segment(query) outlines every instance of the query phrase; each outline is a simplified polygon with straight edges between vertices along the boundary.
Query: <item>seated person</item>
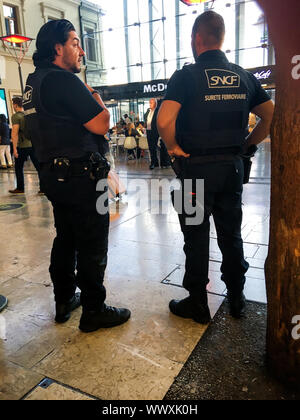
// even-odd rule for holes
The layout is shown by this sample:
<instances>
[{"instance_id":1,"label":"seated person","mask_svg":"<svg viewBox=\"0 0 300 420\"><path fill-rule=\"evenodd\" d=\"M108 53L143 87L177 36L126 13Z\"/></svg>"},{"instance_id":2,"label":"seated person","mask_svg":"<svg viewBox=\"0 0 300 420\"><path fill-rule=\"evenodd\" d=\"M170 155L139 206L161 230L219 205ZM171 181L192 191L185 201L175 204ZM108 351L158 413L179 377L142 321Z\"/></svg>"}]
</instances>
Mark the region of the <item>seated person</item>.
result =
<instances>
[{"instance_id":1,"label":"seated person","mask_svg":"<svg viewBox=\"0 0 300 420\"><path fill-rule=\"evenodd\" d=\"M126 128L125 131L125 137L140 137L141 135L135 127L135 124L133 123L129 123ZM134 151L132 150L128 150L128 159L133 159L135 158ZM140 156L140 150L138 147L137 152L137 158L141 157Z\"/></svg>"},{"instance_id":2,"label":"seated person","mask_svg":"<svg viewBox=\"0 0 300 420\"><path fill-rule=\"evenodd\" d=\"M146 130L143 122L136 122L135 125L136 130L140 133L141 136L146 135Z\"/></svg>"}]
</instances>

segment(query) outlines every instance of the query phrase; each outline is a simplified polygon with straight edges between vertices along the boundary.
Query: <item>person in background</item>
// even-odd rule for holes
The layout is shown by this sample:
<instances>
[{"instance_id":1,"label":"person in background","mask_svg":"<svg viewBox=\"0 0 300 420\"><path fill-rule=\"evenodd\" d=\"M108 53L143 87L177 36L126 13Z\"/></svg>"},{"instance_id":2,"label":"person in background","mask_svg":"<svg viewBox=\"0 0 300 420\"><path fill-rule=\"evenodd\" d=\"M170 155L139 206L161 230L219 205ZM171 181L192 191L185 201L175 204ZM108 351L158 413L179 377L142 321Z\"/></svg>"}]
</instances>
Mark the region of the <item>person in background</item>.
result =
<instances>
[{"instance_id":1,"label":"person in background","mask_svg":"<svg viewBox=\"0 0 300 420\"><path fill-rule=\"evenodd\" d=\"M20 97L16 97L12 99L13 107L15 112L12 118L12 134L13 152L15 159L16 189L10 190L9 189L9 193L14 194L24 194L25 190L24 177L24 164L29 156L39 176L40 170L40 166L35 154L35 152L32 145L31 140L26 137L25 130L25 117L22 98ZM39 195L44 195L40 188L38 192Z\"/></svg>"},{"instance_id":2,"label":"person in background","mask_svg":"<svg viewBox=\"0 0 300 420\"><path fill-rule=\"evenodd\" d=\"M12 156L11 158L10 147L10 131L6 116L2 113L0 116L0 160L1 164L0 169L4 169L13 167Z\"/></svg>"},{"instance_id":3,"label":"person in background","mask_svg":"<svg viewBox=\"0 0 300 420\"><path fill-rule=\"evenodd\" d=\"M127 123L127 125L131 123L132 121L132 119L127 115L129 114L124 114L124 120L126 125Z\"/></svg>"},{"instance_id":4,"label":"person in background","mask_svg":"<svg viewBox=\"0 0 300 420\"><path fill-rule=\"evenodd\" d=\"M159 134L157 128L157 116L161 101L158 102L155 98L151 98L149 102L150 107L147 111L144 117L145 122L146 126L146 131L151 160L150 164L149 169L152 170L157 167L159 167L159 163L157 154L157 150L159 138ZM160 164L161 168L168 168L170 165L170 160L165 144L161 139L160 144Z\"/></svg>"},{"instance_id":5,"label":"person in background","mask_svg":"<svg viewBox=\"0 0 300 420\"><path fill-rule=\"evenodd\" d=\"M146 128L145 130L144 122L140 121L142 122L137 121L135 124L135 127L136 129L140 134L142 136L146 134Z\"/></svg>"},{"instance_id":6,"label":"person in background","mask_svg":"<svg viewBox=\"0 0 300 420\"><path fill-rule=\"evenodd\" d=\"M135 124L131 122L131 123L127 125L125 132L125 137L132 137L137 138L135 137L140 137L141 135L137 129L136 130ZM128 150L128 159L130 160L135 159L135 155L133 150ZM140 150L141 149L137 148L137 157L139 160L140 156Z\"/></svg>"}]
</instances>

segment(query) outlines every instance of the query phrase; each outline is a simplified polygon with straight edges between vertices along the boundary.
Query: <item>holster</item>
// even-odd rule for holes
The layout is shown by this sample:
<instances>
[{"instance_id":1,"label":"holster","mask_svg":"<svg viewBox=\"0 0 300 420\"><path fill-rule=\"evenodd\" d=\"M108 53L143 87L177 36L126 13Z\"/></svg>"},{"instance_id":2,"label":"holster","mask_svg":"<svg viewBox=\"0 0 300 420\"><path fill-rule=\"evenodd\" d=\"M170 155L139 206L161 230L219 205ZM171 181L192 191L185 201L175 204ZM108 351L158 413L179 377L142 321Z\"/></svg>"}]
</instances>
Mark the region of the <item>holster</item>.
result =
<instances>
[{"instance_id":1,"label":"holster","mask_svg":"<svg viewBox=\"0 0 300 420\"><path fill-rule=\"evenodd\" d=\"M251 159L255 154L258 149L258 147L257 146L253 144L254 145L250 145L242 156L244 167L244 175L243 184L247 184L249 182L252 163Z\"/></svg>"},{"instance_id":2,"label":"holster","mask_svg":"<svg viewBox=\"0 0 300 420\"><path fill-rule=\"evenodd\" d=\"M90 175L91 179L98 181L103 179L107 179L109 171L110 171L110 165L106 158L99 153L92 153L90 157L91 166L91 170Z\"/></svg>"},{"instance_id":3,"label":"holster","mask_svg":"<svg viewBox=\"0 0 300 420\"><path fill-rule=\"evenodd\" d=\"M247 184L249 182L251 169L252 165L252 161L251 160L249 156L249 158L245 157L243 157L244 173L243 184Z\"/></svg>"},{"instance_id":4,"label":"holster","mask_svg":"<svg viewBox=\"0 0 300 420\"><path fill-rule=\"evenodd\" d=\"M59 182L67 182L70 177L80 177L85 176L89 174L89 177L97 182L102 179L106 179L110 170L110 165L108 161L99 152L93 153L84 160L70 160L64 157L60 158L56 158L51 165L56 177Z\"/></svg>"}]
</instances>

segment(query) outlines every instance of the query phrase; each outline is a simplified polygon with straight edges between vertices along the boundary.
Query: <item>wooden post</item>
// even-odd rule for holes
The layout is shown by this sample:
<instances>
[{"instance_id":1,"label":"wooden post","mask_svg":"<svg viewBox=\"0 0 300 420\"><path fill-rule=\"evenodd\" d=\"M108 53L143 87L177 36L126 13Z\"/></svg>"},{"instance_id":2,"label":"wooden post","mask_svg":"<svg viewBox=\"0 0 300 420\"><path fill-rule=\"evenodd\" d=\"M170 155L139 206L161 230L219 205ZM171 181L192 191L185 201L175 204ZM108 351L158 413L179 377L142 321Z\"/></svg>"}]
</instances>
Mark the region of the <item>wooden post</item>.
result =
<instances>
[{"instance_id":1,"label":"wooden post","mask_svg":"<svg viewBox=\"0 0 300 420\"><path fill-rule=\"evenodd\" d=\"M257 0L264 10L268 24L271 38L275 48L276 56L276 103L275 112L271 135L272 172L271 185L271 208L269 253L265 265L268 306L267 345L267 361L270 371L278 378L296 388L300 387L300 324L300 293L300 20L300 0Z\"/></svg>"}]
</instances>

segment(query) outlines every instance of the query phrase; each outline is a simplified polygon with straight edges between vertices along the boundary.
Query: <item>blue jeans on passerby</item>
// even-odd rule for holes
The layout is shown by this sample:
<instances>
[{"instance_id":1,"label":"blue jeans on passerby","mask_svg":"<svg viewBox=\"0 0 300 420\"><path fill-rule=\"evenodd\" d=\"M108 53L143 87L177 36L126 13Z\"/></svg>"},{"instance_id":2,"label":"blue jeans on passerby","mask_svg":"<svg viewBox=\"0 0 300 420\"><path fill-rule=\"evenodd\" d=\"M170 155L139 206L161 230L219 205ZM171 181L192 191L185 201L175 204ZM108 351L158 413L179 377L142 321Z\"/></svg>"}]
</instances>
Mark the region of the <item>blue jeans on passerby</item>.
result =
<instances>
[{"instance_id":1,"label":"blue jeans on passerby","mask_svg":"<svg viewBox=\"0 0 300 420\"><path fill-rule=\"evenodd\" d=\"M24 164L26 160L27 160L29 156L34 166L38 173L39 175L40 170L40 166L35 155L34 151L32 147L28 147L30 148L17 148L18 154L18 158L15 159L15 170L17 182L17 189L23 191L24 191L25 186L24 185Z\"/></svg>"}]
</instances>

